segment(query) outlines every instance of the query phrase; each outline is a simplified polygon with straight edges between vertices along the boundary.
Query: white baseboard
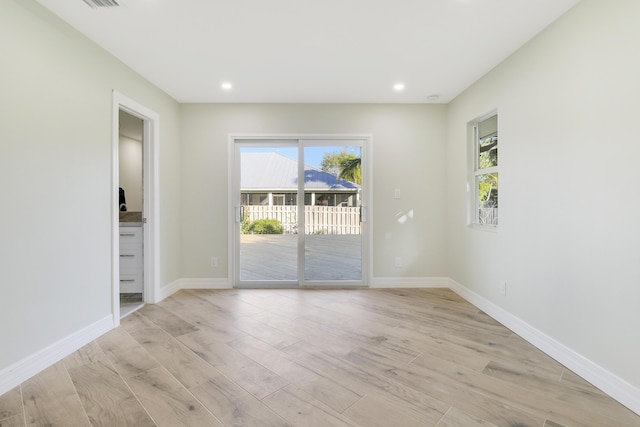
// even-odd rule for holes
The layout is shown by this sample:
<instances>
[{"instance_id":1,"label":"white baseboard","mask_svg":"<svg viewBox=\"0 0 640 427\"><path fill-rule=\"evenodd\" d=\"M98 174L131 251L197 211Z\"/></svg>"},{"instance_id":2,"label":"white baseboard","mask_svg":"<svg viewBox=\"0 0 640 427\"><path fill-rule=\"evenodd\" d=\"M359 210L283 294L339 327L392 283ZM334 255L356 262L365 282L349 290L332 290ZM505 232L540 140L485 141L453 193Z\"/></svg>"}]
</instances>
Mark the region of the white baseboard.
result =
<instances>
[{"instance_id":1,"label":"white baseboard","mask_svg":"<svg viewBox=\"0 0 640 427\"><path fill-rule=\"evenodd\" d=\"M446 277L378 277L371 280L371 288L448 288L450 279ZM175 281L161 288L156 302L159 302L176 292L182 289L233 289L228 278L183 278Z\"/></svg>"},{"instance_id":2,"label":"white baseboard","mask_svg":"<svg viewBox=\"0 0 640 427\"><path fill-rule=\"evenodd\" d=\"M114 320L111 314L82 329L35 353L0 371L0 396L19 385L23 382L59 361L65 357L114 328Z\"/></svg>"},{"instance_id":3,"label":"white baseboard","mask_svg":"<svg viewBox=\"0 0 640 427\"><path fill-rule=\"evenodd\" d=\"M186 279L181 279L182 284L180 289L231 289L232 287L229 282L229 278L190 278Z\"/></svg>"},{"instance_id":4,"label":"white baseboard","mask_svg":"<svg viewBox=\"0 0 640 427\"><path fill-rule=\"evenodd\" d=\"M490 301L453 280L449 279L449 288L496 320L504 325L527 341L601 390L631 410L640 415L640 388L634 386L552 338Z\"/></svg>"},{"instance_id":5,"label":"white baseboard","mask_svg":"<svg viewBox=\"0 0 640 427\"><path fill-rule=\"evenodd\" d=\"M225 278L182 278L184 279L179 279L161 288L156 294L156 298L154 303L158 303L181 289L230 289L232 288L229 283L229 279Z\"/></svg>"},{"instance_id":6,"label":"white baseboard","mask_svg":"<svg viewBox=\"0 0 640 427\"><path fill-rule=\"evenodd\" d=\"M155 294L155 298L153 302L154 304L160 302L166 298L170 296L181 289L182 289L182 279L178 279L160 288Z\"/></svg>"},{"instance_id":7,"label":"white baseboard","mask_svg":"<svg viewBox=\"0 0 640 427\"><path fill-rule=\"evenodd\" d=\"M371 279L371 288L449 288L449 279L445 277L376 277Z\"/></svg>"}]
</instances>

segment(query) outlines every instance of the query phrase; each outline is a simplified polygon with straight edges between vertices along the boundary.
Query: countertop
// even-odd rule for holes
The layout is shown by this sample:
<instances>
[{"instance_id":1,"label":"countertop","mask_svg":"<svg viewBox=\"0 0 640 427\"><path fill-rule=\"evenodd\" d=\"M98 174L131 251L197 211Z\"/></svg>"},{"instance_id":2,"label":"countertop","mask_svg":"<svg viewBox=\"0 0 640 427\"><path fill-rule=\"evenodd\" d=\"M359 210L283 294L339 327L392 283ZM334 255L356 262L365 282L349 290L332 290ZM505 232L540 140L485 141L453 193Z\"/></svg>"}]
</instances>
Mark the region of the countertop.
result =
<instances>
[{"instance_id":1,"label":"countertop","mask_svg":"<svg viewBox=\"0 0 640 427\"><path fill-rule=\"evenodd\" d=\"M119 212L120 218L119 216L120 227L131 227L142 226L142 212L132 212L127 211L127 212Z\"/></svg>"}]
</instances>

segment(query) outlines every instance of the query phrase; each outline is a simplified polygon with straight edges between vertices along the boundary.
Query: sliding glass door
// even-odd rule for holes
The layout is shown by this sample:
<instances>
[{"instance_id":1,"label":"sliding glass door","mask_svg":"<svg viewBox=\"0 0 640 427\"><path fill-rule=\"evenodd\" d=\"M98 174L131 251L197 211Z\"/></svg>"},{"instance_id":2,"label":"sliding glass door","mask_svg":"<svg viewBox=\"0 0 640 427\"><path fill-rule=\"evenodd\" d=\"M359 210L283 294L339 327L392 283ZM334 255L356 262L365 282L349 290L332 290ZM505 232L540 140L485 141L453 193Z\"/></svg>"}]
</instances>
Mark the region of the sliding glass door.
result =
<instances>
[{"instance_id":1,"label":"sliding glass door","mask_svg":"<svg viewBox=\"0 0 640 427\"><path fill-rule=\"evenodd\" d=\"M233 202L234 258L234 282L237 287L294 287L298 286L349 285L359 286L364 284L364 222L366 218L366 193L363 183L366 142L364 138L329 138L233 139L233 181L231 196Z\"/></svg>"},{"instance_id":2,"label":"sliding glass door","mask_svg":"<svg viewBox=\"0 0 640 427\"><path fill-rule=\"evenodd\" d=\"M318 170L310 166L305 166L304 178L304 282L362 281L362 259L361 200L362 195L361 174L362 147L354 145L318 145L304 144L304 158L310 163L315 159L325 159L324 170ZM334 140L325 143L335 144Z\"/></svg>"},{"instance_id":3,"label":"sliding glass door","mask_svg":"<svg viewBox=\"0 0 640 427\"><path fill-rule=\"evenodd\" d=\"M240 185L235 192L241 202L236 207L236 214L240 222L236 224L239 246L238 258L239 274L239 283L271 284L296 285L298 280L297 200L297 169L298 147L294 144L267 141L254 143L238 143L236 147L239 161Z\"/></svg>"}]
</instances>

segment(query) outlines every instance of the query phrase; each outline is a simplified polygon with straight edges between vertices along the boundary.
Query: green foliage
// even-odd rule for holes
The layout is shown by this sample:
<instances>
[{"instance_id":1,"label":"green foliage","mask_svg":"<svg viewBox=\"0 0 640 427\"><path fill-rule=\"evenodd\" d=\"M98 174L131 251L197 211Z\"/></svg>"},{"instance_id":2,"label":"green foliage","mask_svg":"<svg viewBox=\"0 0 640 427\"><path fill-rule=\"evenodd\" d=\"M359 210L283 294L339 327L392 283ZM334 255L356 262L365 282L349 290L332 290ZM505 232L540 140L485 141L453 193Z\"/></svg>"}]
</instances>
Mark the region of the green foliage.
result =
<instances>
[{"instance_id":1,"label":"green foliage","mask_svg":"<svg viewBox=\"0 0 640 427\"><path fill-rule=\"evenodd\" d=\"M497 207L498 199L498 173L491 173L489 174L485 174L478 176L478 201L481 207Z\"/></svg>"},{"instance_id":2,"label":"green foliage","mask_svg":"<svg viewBox=\"0 0 640 427\"><path fill-rule=\"evenodd\" d=\"M340 178L353 182L357 184L361 184L361 158L355 154L345 151L338 152L326 153L325 154L321 162L321 170L331 173Z\"/></svg>"},{"instance_id":3,"label":"green foliage","mask_svg":"<svg viewBox=\"0 0 640 427\"><path fill-rule=\"evenodd\" d=\"M340 165L341 159L345 156L350 154L346 152L332 152L330 153L325 153L321 162L321 170L328 172L336 176L339 176L340 170Z\"/></svg>"},{"instance_id":4,"label":"green foliage","mask_svg":"<svg viewBox=\"0 0 640 427\"><path fill-rule=\"evenodd\" d=\"M494 134L479 140L479 149L478 168L483 169L493 167L498 165L498 136Z\"/></svg>"},{"instance_id":5,"label":"green foliage","mask_svg":"<svg viewBox=\"0 0 640 427\"><path fill-rule=\"evenodd\" d=\"M241 223L241 234L248 234L249 232L250 221L249 220L247 212L246 214L246 209L247 208L243 209L243 215Z\"/></svg>"},{"instance_id":6,"label":"green foliage","mask_svg":"<svg viewBox=\"0 0 640 427\"><path fill-rule=\"evenodd\" d=\"M361 175L361 157L352 157L354 158L344 159L341 163L340 168L341 168L339 176L341 178L357 184L361 184L362 180Z\"/></svg>"},{"instance_id":7,"label":"green foliage","mask_svg":"<svg viewBox=\"0 0 640 427\"><path fill-rule=\"evenodd\" d=\"M280 221L276 219L262 219L254 221L248 225L247 232L253 234L283 234L284 230L282 225Z\"/></svg>"},{"instance_id":8,"label":"green foliage","mask_svg":"<svg viewBox=\"0 0 640 427\"><path fill-rule=\"evenodd\" d=\"M492 173L486 173L478 176L478 201L480 207L497 207L498 199L498 174L494 172ZM496 132L479 140L478 163L478 169L488 169L498 166L498 138Z\"/></svg>"}]
</instances>

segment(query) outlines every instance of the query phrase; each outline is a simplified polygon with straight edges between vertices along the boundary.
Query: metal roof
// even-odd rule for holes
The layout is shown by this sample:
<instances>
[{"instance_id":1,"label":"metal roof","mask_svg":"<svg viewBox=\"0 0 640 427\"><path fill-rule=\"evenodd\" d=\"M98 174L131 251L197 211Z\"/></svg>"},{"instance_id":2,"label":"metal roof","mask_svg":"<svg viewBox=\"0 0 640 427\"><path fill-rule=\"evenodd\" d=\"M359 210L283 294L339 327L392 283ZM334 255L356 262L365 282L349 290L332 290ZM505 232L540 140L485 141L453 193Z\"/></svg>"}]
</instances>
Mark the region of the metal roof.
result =
<instances>
[{"instance_id":1,"label":"metal roof","mask_svg":"<svg viewBox=\"0 0 640 427\"><path fill-rule=\"evenodd\" d=\"M297 161L276 152L241 152L241 191L253 190L258 191L297 191L298 181ZM304 170L305 188L317 191L346 192L356 192L361 186L346 180L338 178L332 174L305 164Z\"/></svg>"}]
</instances>

